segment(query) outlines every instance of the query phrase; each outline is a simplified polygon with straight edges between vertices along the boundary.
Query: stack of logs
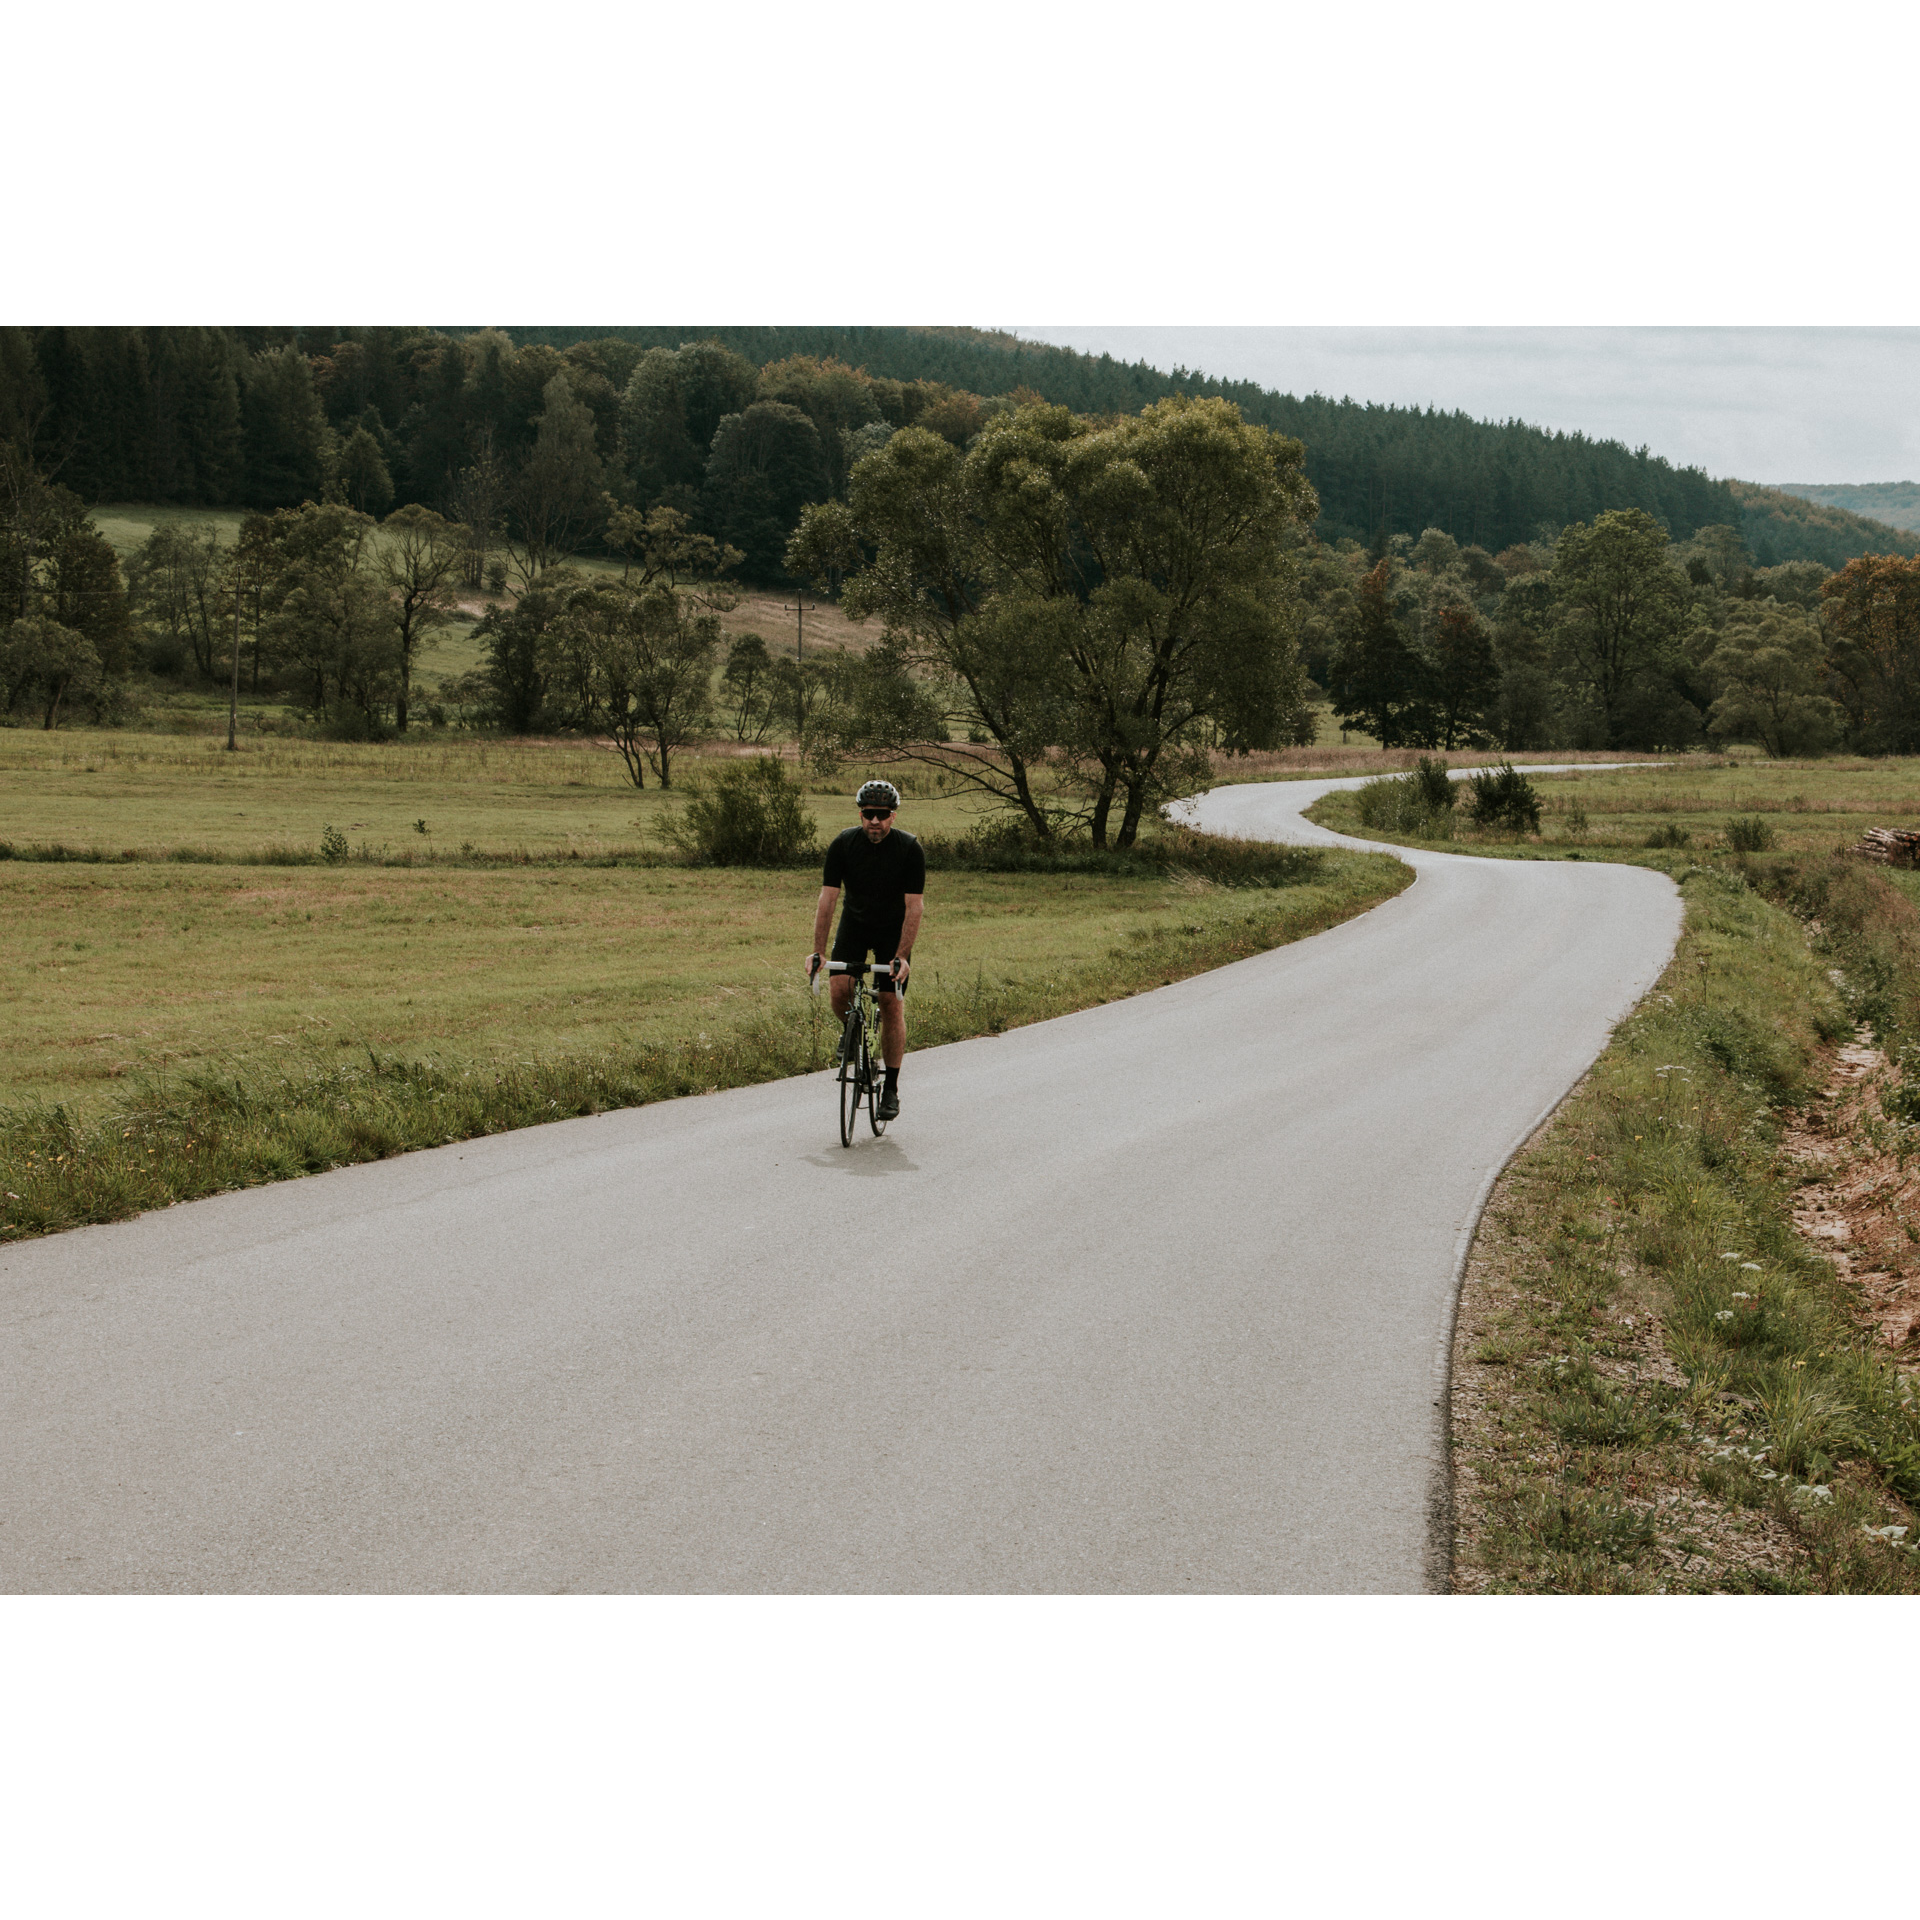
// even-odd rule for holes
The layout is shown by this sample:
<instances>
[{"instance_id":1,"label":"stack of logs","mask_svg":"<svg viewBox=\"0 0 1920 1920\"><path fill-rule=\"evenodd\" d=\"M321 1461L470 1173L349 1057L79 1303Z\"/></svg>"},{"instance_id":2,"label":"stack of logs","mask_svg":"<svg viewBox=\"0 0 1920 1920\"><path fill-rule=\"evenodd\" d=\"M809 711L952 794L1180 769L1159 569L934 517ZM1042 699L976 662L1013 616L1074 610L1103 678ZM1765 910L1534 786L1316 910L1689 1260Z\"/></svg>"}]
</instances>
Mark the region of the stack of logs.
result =
<instances>
[{"instance_id":1,"label":"stack of logs","mask_svg":"<svg viewBox=\"0 0 1920 1920\"><path fill-rule=\"evenodd\" d=\"M1869 829L1851 851L1864 857L1904 868L1912 868L1920 864L1920 830Z\"/></svg>"}]
</instances>

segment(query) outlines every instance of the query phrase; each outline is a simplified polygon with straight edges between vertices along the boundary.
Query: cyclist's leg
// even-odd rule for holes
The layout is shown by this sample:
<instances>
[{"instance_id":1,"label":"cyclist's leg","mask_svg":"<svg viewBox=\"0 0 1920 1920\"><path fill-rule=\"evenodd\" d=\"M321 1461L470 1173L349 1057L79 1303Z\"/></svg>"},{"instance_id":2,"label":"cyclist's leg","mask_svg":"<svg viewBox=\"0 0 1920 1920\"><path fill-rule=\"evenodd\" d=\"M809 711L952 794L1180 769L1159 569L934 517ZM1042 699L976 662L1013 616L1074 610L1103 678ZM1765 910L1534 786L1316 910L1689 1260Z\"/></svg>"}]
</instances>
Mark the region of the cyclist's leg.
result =
<instances>
[{"instance_id":1,"label":"cyclist's leg","mask_svg":"<svg viewBox=\"0 0 1920 1920\"><path fill-rule=\"evenodd\" d=\"M877 996L880 1010L882 1055L885 1067L897 1074L904 1060L906 1026L903 994L895 989Z\"/></svg>"},{"instance_id":2,"label":"cyclist's leg","mask_svg":"<svg viewBox=\"0 0 1920 1920\"><path fill-rule=\"evenodd\" d=\"M891 981L881 978L875 981L880 1015L882 1059L888 1073L897 1075L904 1059L906 1025L904 1007L904 993ZM900 929L895 927L880 933L874 947L874 959L881 963L889 962L897 951Z\"/></svg>"},{"instance_id":3,"label":"cyclist's leg","mask_svg":"<svg viewBox=\"0 0 1920 1920\"><path fill-rule=\"evenodd\" d=\"M843 911L840 924L828 956L830 962L844 964L849 970L865 963L868 947L863 937L849 929L847 916ZM830 974L829 981L830 1003L835 1016L843 1020L853 999L854 979L851 970Z\"/></svg>"}]
</instances>

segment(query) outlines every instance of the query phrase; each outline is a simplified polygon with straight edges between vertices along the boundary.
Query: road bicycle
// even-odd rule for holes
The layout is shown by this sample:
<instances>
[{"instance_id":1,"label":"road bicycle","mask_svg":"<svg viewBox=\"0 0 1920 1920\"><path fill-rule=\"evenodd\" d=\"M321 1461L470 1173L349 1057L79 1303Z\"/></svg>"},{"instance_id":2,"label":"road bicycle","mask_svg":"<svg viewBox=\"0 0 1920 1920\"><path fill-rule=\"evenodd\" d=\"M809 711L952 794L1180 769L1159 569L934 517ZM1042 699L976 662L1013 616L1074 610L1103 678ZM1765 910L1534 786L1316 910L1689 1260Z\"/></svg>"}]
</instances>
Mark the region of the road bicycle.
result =
<instances>
[{"instance_id":1,"label":"road bicycle","mask_svg":"<svg viewBox=\"0 0 1920 1920\"><path fill-rule=\"evenodd\" d=\"M854 972L856 989L844 1020L837 1058L840 1134L843 1147L852 1147L859 1113L864 1102L871 1131L876 1137L884 1134L887 1122L877 1116L882 1089L882 1070L879 1005L871 983L883 975L891 978L891 963L883 962L851 967L846 962L828 961L825 973ZM818 991L818 975L813 990Z\"/></svg>"}]
</instances>

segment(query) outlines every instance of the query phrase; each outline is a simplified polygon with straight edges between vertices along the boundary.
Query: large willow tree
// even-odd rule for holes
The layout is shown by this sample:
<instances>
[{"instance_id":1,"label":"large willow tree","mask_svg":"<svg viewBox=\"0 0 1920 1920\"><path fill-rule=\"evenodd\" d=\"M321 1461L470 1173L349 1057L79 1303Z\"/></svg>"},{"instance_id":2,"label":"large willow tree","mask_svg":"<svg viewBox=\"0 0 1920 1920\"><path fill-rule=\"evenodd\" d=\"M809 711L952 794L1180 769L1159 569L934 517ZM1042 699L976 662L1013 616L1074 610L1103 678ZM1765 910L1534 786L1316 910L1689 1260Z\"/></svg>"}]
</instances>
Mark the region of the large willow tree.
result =
<instances>
[{"instance_id":1,"label":"large willow tree","mask_svg":"<svg viewBox=\"0 0 1920 1920\"><path fill-rule=\"evenodd\" d=\"M1246 423L1226 401L1171 398L1130 417L1095 421L1046 404L1023 406L992 420L964 452L931 432L905 428L854 467L848 501L809 508L787 553L791 569L823 584L843 574L846 611L882 622L882 642L865 657L846 706L850 743L871 752L936 761L1019 812L1040 837L1083 822L1097 845L1131 846L1149 807L1208 778L1211 747L1245 752L1299 738L1305 723L1305 677L1297 656L1296 546L1317 511L1299 443Z\"/></svg>"}]
</instances>

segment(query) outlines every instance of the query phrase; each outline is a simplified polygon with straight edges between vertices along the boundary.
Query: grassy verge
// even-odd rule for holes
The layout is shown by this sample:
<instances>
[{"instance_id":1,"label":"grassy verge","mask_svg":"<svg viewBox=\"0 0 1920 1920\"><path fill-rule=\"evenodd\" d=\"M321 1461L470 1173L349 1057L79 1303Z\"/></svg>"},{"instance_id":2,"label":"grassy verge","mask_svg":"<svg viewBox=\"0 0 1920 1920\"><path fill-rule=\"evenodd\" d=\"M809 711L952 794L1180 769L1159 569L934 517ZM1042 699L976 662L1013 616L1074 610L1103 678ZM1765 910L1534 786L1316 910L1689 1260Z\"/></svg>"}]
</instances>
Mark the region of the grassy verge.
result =
<instances>
[{"instance_id":1,"label":"grassy verge","mask_svg":"<svg viewBox=\"0 0 1920 1920\"><path fill-rule=\"evenodd\" d=\"M612 1031L586 1045L568 1037L593 1021L569 1002L551 945L529 948L525 964L539 963L542 1028L553 1041L476 1060L468 1023L455 1017L447 1044L401 1052L365 1038L364 1023L328 1024L324 1037L296 1035L278 1059L224 1057L211 1049L179 1069L136 1073L103 1102L24 1099L0 1113L0 1241L120 1218L158 1205L525 1125L806 1072L823 1064L832 1043L820 1001L807 994L795 967L767 962L755 912L780 915L786 960L798 952L792 875L680 874L602 875L606 884L648 882L680 890L652 910L654 928L678 900L691 983L652 1036ZM1128 882L1061 875L950 876L940 903L943 945L924 939L913 999L910 1043L917 1048L997 1031L1142 991L1323 930L1393 895L1411 876L1389 857L1221 847L1192 837L1183 863L1132 883L1152 910L1115 916ZM480 987L498 997L491 956L571 915L590 958L609 938L577 891L591 876L532 875L514 884L548 888L546 901L494 903L501 939L479 950ZM402 941L410 925L384 894L323 932L341 951L317 967L343 969L381 917ZM305 910L276 897L233 906L306 936ZM418 888L430 876L319 873L314 885ZM460 912L420 899L412 908L449 924L421 942L421 967L453 937ZM723 894L739 924L721 927L684 892L691 885ZM180 874L149 867L163 912L181 911ZM748 987L713 989L714 956L724 950ZM41 869L96 891L106 873ZM152 974L159 948L122 957ZM86 965L93 950L67 940L67 957ZM635 913L629 898L609 912Z\"/></svg>"},{"instance_id":2,"label":"grassy verge","mask_svg":"<svg viewBox=\"0 0 1920 1920\"><path fill-rule=\"evenodd\" d=\"M1696 758L1651 764L1628 771L1595 771L1532 777L1541 802L1540 832L1524 834L1472 826L1464 793L1455 808L1437 823L1442 837L1363 826L1358 789L1326 794L1307 816L1337 831L1379 841L1495 857L1632 860L1671 868L1670 854L1683 855L1679 864L1730 854L1729 831L1736 822L1758 827L1764 845L1783 852L1823 854L1858 839L1867 828L1920 823L1920 759L1765 761Z\"/></svg>"},{"instance_id":3,"label":"grassy verge","mask_svg":"<svg viewBox=\"0 0 1920 1920\"><path fill-rule=\"evenodd\" d=\"M1891 1044L1911 1033L1920 1001L1920 916L1886 878L1832 855L1688 867L1680 875L1688 920L1662 984L1622 1026L1592 1073L1502 1179L1475 1243L1456 1329L1453 1399L1456 1589L1476 1591L1920 1591L1913 1502L1920 1499L1920 1430L1912 1378L1864 1319L1857 1295L1793 1224L1794 1199L1808 1171L1788 1150L1790 1130L1822 1094L1838 1044L1866 1020Z\"/></svg>"}]
</instances>

